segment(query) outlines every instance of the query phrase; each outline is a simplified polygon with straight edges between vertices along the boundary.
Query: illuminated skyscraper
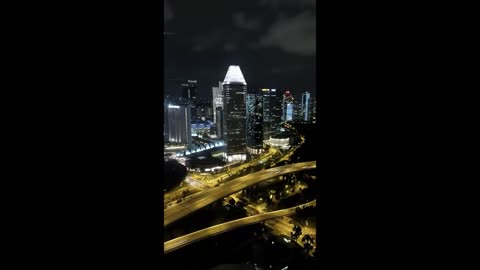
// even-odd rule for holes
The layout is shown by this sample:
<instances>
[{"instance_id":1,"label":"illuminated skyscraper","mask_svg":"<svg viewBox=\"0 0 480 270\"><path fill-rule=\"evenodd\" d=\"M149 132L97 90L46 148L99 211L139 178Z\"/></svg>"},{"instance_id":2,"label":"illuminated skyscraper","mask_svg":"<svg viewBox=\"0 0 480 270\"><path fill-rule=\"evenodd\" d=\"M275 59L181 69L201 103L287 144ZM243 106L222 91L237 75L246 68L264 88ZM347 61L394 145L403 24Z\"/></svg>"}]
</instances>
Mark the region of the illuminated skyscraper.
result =
<instances>
[{"instance_id":1,"label":"illuminated skyscraper","mask_svg":"<svg viewBox=\"0 0 480 270\"><path fill-rule=\"evenodd\" d=\"M223 87L222 82L219 82L219 86L217 87L212 87L212 103L214 118L213 116L213 120L216 124L216 111L217 107L223 108Z\"/></svg>"},{"instance_id":2,"label":"illuminated skyscraper","mask_svg":"<svg viewBox=\"0 0 480 270\"><path fill-rule=\"evenodd\" d=\"M294 99L293 102L293 122L301 122L302 120L302 113L301 100Z\"/></svg>"},{"instance_id":3,"label":"illuminated skyscraper","mask_svg":"<svg viewBox=\"0 0 480 270\"><path fill-rule=\"evenodd\" d=\"M270 139L271 136L275 134L281 122L282 116L282 103L281 92L274 89L261 89L263 97L263 139L266 140Z\"/></svg>"},{"instance_id":4,"label":"illuminated skyscraper","mask_svg":"<svg viewBox=\"0 0 480 270\"><path fill-rule=\"evenodd\" d=\"M294 104L292 103L287 102L286 105L286 114L285 121L290 122L292 122L294 118Z\"/></svg>"},{"instance_id":5,"label":"illuminated skyscraper","mask_svg":"<svg viewBox=\"0 0 480 270\"><path fill-rule=\"evenodd\" d=\"M164 133L164 142L169 142L169 138L168 123L168 106L170 98L171 97L168 96L164 97Z\"/></svg>"},{"instance_id":6,"label":"illuminated skyscraper","mask_svg":"<svg viewBox=\"0 0 480 270\"><path fill-rule=\"evenodd\" d=\"M317 119L316 112L316 98L312 98L312 122L315 123L316 123L316 117Z\"/></svg>"},{"instance_id":7,"label":"illuminated skyscraper","mask_svg":"<svg viewBox=\"0 0 480 270\"><path fill-rule=\"evenodd\" d=\"M168 132L168 138L169 142L185 144L190 148L192 143L191 128L191 117L190 113L191 111L189 105L177 105L167 104Z\"/></svg>"},{"instance_id":8,"label":"illuminated skyscraper","mask_svg":"<svg viewBox=\"0 0 480 270\"><path fill-rule=\"evenodd\" d=\"M217 107L215 111L216 111L216 134L218 139L223 139L223 135L224 129L223 124L224 126L223 115L223 108L219 107Z\"/></svg>"},{"instance_id":9,"label":"illuminated skyscraper","mask_svg":"<svg viewBox=\"0 0 480 270\"><path fill-rule=\"evenodd\" d=\"M181 85L182 91L182 97L188 100L192 101L192 103L195 103L197 92L197 81L195 80L188 80L187 83Z\"/></svg>"},{"instance_id":10,"label":"illuminated skyscraper","mask_svg":"<svg viewBox=\"0 0 480 270\"><path fill-rule=\"evenodd\" d=\"M260 94L247 94L246 105L247 127L247 133L246 140L247 152L252 155L257 155L261 153L263 148L263 132L262 128L263 116L263 96Z\"/></svg>"},{"instance_id":11,"label":"illuminated skyscraper","mask_svg":"<svg viewBox=\"0 0 480 270\"><path fill-rule=\"evenodd\" d=\"M310 93L308 92L304 92L302 95L301 114L302 112L302 121L311 122L312 114L312 101L310 97Z\"/></svg>"},{"instance_id":12,"label":"illuminated skyscraper","mask_svg":"<svg viewBox=\"0 0 480 270\"><path fill-rule=\"evenodd\" d=\"M289 90L287 90L283 96L282 107L282 121L286 122L287 121L293 121L294 110L293 105L294 99Z\"/></svg>"},{"instance_id":13,"label":"illuminated skyscraper","mask_svg":"<svg viewBox=\"0 0 480 270\"><path fill-rule=\"evenodd\" d=\"M224 133L223 139L227 145L226 155L229 161L238 160L246 160L246 103L247 85L239 66L230 66L227 72L223 85L224 126L223 135Z\"/></svg>"}]
</instances>

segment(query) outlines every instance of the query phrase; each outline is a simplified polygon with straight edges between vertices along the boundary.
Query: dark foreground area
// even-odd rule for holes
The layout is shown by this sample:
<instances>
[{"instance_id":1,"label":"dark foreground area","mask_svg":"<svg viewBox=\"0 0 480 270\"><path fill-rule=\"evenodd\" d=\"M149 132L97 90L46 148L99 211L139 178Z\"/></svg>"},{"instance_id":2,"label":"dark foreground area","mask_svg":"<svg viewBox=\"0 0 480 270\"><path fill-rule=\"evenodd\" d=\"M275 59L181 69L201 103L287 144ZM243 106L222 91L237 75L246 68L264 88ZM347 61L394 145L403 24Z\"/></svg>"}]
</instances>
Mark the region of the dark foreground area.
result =
<instances>
[{"instance_id":1,"label":"dark foreground area","mask_svg":"<svg viewBox=\"0 0 480 270\"><path fill-rule=\"evenodd\" d=\"M285 242L282 237L278 237L272 236L267 228L260 224L255 224L200 241L165 255L166 261L176 269L202 269L255 269L255 265L260 269L284 269L287 265L289 270L294 269L314 269L315 259L307 256L302 249L294 244ZM223 264L243 264L245 268L223 268L218 265Z\"/></svg>"}]
</instances>

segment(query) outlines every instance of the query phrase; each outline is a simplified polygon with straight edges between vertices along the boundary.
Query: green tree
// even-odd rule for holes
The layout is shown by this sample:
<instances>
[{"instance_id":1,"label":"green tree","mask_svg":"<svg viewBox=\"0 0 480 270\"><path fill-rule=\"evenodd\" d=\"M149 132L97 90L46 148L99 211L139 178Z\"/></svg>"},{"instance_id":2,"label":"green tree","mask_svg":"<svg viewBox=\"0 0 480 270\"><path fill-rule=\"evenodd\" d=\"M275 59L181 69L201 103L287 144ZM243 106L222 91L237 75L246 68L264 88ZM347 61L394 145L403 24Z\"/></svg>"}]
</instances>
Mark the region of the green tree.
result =
<instances>
[{"instance_id":1,"label":"green tree","mask_svg":"<svg viewBox=\"0 0 480 270\"><path fill-rule=\"evenodd\" d=\"M185 178L187 174L187 170L185 166L181 164L176 160L166 160L164 164L164 179L163 179L165 187L164 187L166 191L168 191L180 185L180 184Z\"/></svg>"}]
</instances>

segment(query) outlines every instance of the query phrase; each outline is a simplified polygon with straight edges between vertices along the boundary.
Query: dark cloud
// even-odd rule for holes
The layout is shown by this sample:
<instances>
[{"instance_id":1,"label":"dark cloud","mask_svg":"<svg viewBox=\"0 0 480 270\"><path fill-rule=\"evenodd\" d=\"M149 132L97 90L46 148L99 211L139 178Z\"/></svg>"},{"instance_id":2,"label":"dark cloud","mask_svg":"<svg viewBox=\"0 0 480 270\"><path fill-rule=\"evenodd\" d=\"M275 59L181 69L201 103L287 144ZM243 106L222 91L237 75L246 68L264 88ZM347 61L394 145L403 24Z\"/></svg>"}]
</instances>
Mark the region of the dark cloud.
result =
<instances>
[{"instance_id":1,"label":"dark cloud","mask_svg":"<svg viewBox=\"0 0 480 270\"><path fill-rule=\"evenodd\" d=\"M166 23L172 19L173 19L174 16L173 11L168 1L166 0L164 0L164 23Z\"/></svg>"},{"instance_id":2,"label":"dark cloud","mask_svg":"<svg viewBox=\"0 0 480 270\"><path fill-rule=\"evenodd\" d=\"M304 67L299 65L294 65L296 66L289 66L273 67L271 71L271 72L275 74L284 73L289 73L298 72L304 69Z\"/></svg>"},{"instance_id":3,"label":"dark cloud","mask_svg":"<svg viewBox=\"0 0 480 270\"><path fill-rule=\"evenodd\" d=\"M224 50L227 52L231 52L236 50L237 49L237 45L235 43L231 42L226 42L224 45Z\"/></svg>"},{"instance_id":4,"label":"dark cloud","mask_svg":"<svg viewBox=\"0 0 480 270\"><path fill-rule=\"evenodd\" d=\"M194 39L195 41L192 50L196 52L201 52L216 47L220 44L224 44L225 35L225 31L222 29L216 29L212 31L205 34L201 34L197 35Z\"/></svg>"},{"instance_id":5,"label":"dark cloud","mask_svg":"<svg viewBox=\"0 0 480 270\"><path fill-rule=\"evenodd\" d=\"M166 87L177 94L181 80L194 79L198 81L199 94L211 97L211 88L224 78L229 65L239 65L250 88L299 89L297 95L303 89L316 90L316 73L315 43L316 36L315 1L301 0L291 1L267 0L261 5L257 0L254 5L249 1L227 0L208 0L208 6L204 1L168 0L167 6L172 14L164 32L175 32L175 36L166 34L164 40L165 78L180 78L166 82Z\"/></svg>"},{"instance_id":6,"label":"dark cloud","mask_svg":"<svg viewBox=\"0 0 480 270\"><path fill-rule=\"evenodd\" d=\"M303 55L316 55L316 19L314 13L307 11L292 17L279 20L272 25L265 36L260 39L259 44L265 47L276 47L286 52Z\"/></svg>"},{"instance_id":7,"label":"dark cloud","mask_svg":"<svg viewBox=\"0 0 480 270\"><path fill-rule=\"evenodd\" d=\"M244 29L250 30L257 29L260 25L260 21L255 19L250 18L246 18L245 14L241 12L233 14L232 18L233 24L239 28Z\"/></svg>"},{"instance_id":8,"label":"dark cloud","mask_svg":"<svg viewBox=\"0 0 480 270\"><path fill-rule=\"evenodd\" d=\"M276 9L281 8L301 8L310 7L315 8L316 6L316 0L298 0L294 1L290 0L263 0L259 2L260 7L261 6L270 6Z\"/></svg>"}]
</instances>

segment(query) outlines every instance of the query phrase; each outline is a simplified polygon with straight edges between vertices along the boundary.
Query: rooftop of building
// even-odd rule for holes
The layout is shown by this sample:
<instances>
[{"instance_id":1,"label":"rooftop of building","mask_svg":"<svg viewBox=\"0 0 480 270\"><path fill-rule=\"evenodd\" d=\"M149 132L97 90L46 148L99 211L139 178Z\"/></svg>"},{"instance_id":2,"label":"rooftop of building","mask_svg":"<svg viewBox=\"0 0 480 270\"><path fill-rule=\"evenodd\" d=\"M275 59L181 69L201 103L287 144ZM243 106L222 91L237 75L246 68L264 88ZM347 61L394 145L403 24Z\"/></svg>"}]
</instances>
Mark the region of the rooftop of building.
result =
<instances>
[{"instance_id":1,"label":"rooftop of building","mask_svg":"<svg viewBox=\"0 0 480 270\"><path fill-rule=\"evenodd\" d=\"M226 76L224 80L223 84L238 84L247 85L247 84L241 71L239 66L233 65L231 65L228 69Z\"/></svg>"}]
</instances>

